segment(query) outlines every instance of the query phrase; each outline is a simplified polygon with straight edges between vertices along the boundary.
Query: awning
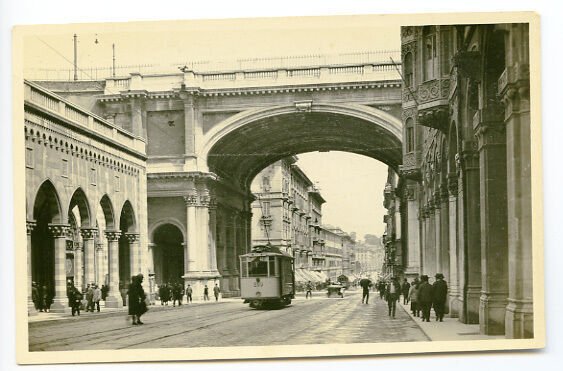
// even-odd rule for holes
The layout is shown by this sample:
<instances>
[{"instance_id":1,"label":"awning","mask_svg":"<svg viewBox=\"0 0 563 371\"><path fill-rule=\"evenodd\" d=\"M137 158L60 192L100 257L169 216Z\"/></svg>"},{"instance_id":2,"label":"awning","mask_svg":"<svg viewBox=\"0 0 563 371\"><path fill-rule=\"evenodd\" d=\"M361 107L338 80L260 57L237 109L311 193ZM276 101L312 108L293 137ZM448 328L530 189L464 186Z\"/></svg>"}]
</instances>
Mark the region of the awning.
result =
<instances>
[{"instance_id":1,"label":"awning","mask_svg":"<svg viewBox=\"0 0 563 371\"><path fill-rule=\"evenodd\" d=\"M295 272L295 281L305 283L309 281L310 279L305 276L302 269L296 269Z\"/></svg>"}]
</instances>

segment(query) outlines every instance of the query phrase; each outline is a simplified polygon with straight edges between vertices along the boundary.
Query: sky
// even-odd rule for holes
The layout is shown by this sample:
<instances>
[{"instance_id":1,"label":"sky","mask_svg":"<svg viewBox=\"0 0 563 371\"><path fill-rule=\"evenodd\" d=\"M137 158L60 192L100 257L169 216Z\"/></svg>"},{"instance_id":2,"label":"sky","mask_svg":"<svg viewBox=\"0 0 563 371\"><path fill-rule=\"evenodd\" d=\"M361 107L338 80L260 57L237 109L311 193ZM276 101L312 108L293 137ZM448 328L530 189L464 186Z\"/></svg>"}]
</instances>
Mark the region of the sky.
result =
<instances>
[{"instance_id":1,"label":"sky","mask_svg":"<svg viewBox=\"0 0 563 371\"><path fill-rule=\"evenodd\" d=\"M298 165L314 183L318 182L321 193L327 202L322 206L323 224L329 224L339 227L346 232L357 232L357 240L363 240L364 234L375 234L379 236L384 232L383 215L387 212L383 205L383 192L387 177L388 166L383 163L368 157L351 153L332 151L330 152L311 152L298 155Z\"/></svg>"},{"instance_id":2,"label":"sky","mask_svg":"<svg viewBox=\"0 0 563 371\"><path fill-rule=\"evenodd\" d=\"M124 24L105 24L54 26L37 30L27 29L23 49L24 70L51 69L70 70L73 66L73 33L78 35L78 67L87 71L92 67L110 67L112 59L112 44L116 45L117 65L159 64L164 65L189 61L233 61L239 59L321 54L326 55L371 51L400 50L399 25L388 24L373 16L354 16L350 17L274 18L266 19L175 22ZM383 216L386 211L383 207L383 190L387 176L387 166L373 159L349 153L331 152L303 154L299 155L299 164L312 180L319 182L323 197L328 201L323 207L323 223L341 227L345 232L356 232L359 240L366 234L382 234L384 230ZM36 70L30 78L39 78ZM59 76L71 76L67 71Z\"/></svg>"}]
</instances>

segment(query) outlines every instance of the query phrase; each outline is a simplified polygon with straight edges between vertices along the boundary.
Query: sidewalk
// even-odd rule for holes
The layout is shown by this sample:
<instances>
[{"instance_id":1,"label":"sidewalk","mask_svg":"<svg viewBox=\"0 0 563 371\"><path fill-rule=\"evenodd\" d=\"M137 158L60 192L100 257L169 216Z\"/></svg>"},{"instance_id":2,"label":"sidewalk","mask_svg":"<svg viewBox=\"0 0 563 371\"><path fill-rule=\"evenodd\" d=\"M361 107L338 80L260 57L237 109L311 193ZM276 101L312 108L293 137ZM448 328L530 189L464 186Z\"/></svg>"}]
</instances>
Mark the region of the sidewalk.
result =
<instances>
[{"instance_id":1,"label":"sidewalk","mask_svg":"<svg viewBox=\"0 0 563 371\"><path fill-rule=\"evenodd\" d=\"M105 308L105 304L102 300L100 303L100 312L91 312L81 311L79 316L72 316L70 308L66 308L65 313L39 312L36 315L28 316L28 323L58 320L62 320L86 318L93 318L110 316L118 313L127 314L128 307L114 308ZM164 305L160 305L160 301L156 301L154 304L149 306L149 311L172 310L178 308L182 308L186 306L218 304L232 302L243 302L239 297L235 298L220 298L217 303L214 299L209 301L195 300L188 305L184 300L182 305L174 307L170 301L168 306Z\"/></svg>"},{"instance_id":2,"label":"sidewalk","mask_svg":"<svg viewBox=\"0 0 563 371\"><path fill-rule=\"evenodd\" d=\"M404 305L400 299L400 305L426 335L431 341L471 340L487 340L504 339L504 335L492 336L480 334L478 324L465 324L459 321L458 318L444 317L443 322L439 322L435 321L434 313L432 310L431 318L431 322L422 322L421 318L413 316L410 310L410 304Z\"/></svg>"}]
</instances>

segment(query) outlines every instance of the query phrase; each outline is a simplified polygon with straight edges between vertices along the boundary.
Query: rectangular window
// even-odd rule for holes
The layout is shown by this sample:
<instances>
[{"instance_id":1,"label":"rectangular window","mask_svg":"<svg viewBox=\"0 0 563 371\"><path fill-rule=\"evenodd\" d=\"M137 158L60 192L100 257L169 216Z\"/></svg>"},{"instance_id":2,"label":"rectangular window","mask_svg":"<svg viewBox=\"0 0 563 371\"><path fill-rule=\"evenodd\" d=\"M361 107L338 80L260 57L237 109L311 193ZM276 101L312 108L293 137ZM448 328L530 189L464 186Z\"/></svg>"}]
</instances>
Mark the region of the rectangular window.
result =
<instances>
[{"instance_id":1,"label":"rectangular window","mask_svg":"<svg viewBox=\"0 0 563 371\"><path fill-rule=\"evenodd\" d=\"M263 202L262 205L263 216L267 217L270 216L270 202Z\"/></svg>"},{"instance_id":2,"label":"rectangular window","mask_svg":"<svg viewBox=\"0 0 563 371\"><path fill-rule=\"evenodd\" d=\"M61 176L66 177L70 176L69 175L69 164L67 159L62 159Z\"/></svg>"},{"instance_id":3,"label":"rectangular window","mask_svg":"<svg viewBox=\"0 0 563 371\"><path fill-rule=\"evenodd\" d=\"M95 168L91 168L90 173L90 184L92 185L96 185L97 179L97 172Z\"/></svg>"},{"instance_id":4,"label":"rectangular window","mask_svg":"<svg viewBox=\"0 0 563 371\"><path fill-rule=\"evenodd\" d=\"M30 168L34 168L34 158L33 149L31 148L26 148L25 159L25 161L26 167Z\"/></svg>"},{"instance_id":5,"label":"rectangular window","mask_svg":"<svg viewBox=\"0 0 563 371\"><path fill-rule=\"evenodd\" d=\"M409 153L414 151L414 128L412 127L407 127L407 152Z\"/></svg>"}]
</instances>

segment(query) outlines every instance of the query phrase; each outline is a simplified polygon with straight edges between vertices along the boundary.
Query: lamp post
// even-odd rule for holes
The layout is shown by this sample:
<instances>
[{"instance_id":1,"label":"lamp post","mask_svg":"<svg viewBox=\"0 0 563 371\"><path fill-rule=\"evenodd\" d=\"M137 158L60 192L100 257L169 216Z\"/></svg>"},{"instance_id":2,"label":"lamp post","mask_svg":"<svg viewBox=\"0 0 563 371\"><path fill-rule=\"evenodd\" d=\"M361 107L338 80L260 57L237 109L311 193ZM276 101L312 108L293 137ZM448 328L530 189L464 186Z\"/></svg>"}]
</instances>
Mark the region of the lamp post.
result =
<instances>
[{"instance_id":1,"label":"lamp post","mask_svg":"<svg viewBox=\"0 0 563 371\"><path fill-rule=\"evenodd\" d=\"M74 81L77 81L78 79L77 57L77 34L74 34L73 38L74 54Z\"/></svg>"}]
</instances>

